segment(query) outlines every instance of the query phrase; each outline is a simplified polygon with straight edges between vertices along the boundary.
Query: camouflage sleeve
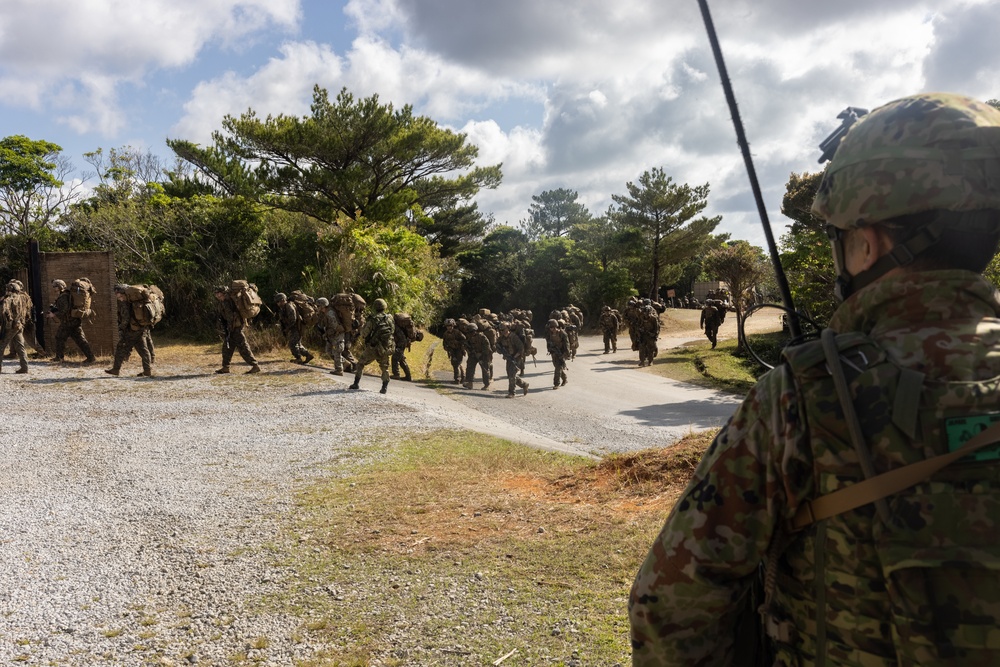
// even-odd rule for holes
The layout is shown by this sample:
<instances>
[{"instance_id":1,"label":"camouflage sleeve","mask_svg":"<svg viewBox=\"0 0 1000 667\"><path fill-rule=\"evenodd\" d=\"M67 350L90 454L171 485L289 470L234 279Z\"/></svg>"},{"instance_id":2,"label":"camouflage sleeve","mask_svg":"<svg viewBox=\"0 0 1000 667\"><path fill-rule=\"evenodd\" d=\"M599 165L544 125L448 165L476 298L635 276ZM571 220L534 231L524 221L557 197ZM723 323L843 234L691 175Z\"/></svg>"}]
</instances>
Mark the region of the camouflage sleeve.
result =
<instances>
[{"instance_id":1,"label":"camouflage sleeve","mask_svg":"<svg viewBox=\"0 0 1000 667\"><path fill-rule=\"evenodd\" d=\"M811 489L811 461L805 444L805 430L798 418L798 396L790 375L782 366L761 379L709 447L693 478L676 504L636 576L629 599L633 666L729 664L733 648L733 640L744 595L778 525L792 516L791 510Z\"/></svg>"}]
</instances>

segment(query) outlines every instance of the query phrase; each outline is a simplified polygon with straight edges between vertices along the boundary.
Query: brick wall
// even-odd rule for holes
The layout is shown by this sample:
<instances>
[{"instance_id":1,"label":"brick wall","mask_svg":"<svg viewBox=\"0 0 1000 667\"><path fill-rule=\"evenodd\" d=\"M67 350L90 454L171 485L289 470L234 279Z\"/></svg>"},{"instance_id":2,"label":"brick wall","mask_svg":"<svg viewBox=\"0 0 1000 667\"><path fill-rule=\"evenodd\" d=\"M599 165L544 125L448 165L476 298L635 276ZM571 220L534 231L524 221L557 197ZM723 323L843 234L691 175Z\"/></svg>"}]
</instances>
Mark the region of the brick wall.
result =
<instances>
[{"instance_id":1,"label":"brick wall","mask_svg":"<svg viewBox=\"0 0 1000 667\"><path fill-rule=\"evenodd\" d=\"M111 252L61 252L57 253L40 253L42 296L38 297L32 293L32 298L42 302L44 311L48 312L48 307L55 299L55 294L51 289L51 281L61 278L68 286L75 278L88 277L98 292L92 296L92 309L96 314L89 323L85 320L83 328L96 356L112 356L118 338L117 319L117 305L113 289L116 282L113 256ZM54 349L54 336L58 325L55 319L46 319L44 326L45 349L51 353ZM68 340L66 347L66 356L73 359L81 355L73 340Z\"/></svg>"}]
</instances>

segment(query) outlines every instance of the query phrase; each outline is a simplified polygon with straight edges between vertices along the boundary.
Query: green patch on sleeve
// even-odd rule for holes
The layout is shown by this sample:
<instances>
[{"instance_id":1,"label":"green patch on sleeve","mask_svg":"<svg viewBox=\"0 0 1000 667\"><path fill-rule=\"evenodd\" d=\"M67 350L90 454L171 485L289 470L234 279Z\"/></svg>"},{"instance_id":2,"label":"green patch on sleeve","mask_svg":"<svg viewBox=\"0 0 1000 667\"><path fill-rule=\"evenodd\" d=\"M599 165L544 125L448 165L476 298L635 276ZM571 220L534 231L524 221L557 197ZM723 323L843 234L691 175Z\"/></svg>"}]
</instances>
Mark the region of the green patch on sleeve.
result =
<instances>
[{"instance_id":1,"label":"green patch on sleeve","mask_svg":"<svg viewBox=\"0 0 1000 667\"><path fill-rule=\"evenodd\" d=\"M1000 420L1000 413L991 413L987 414L945 419L945 429L949 450L954 452L979 433L985 430ZM977 461L992 461L1000 459L1000 443L978 451L971 455L971 459Z\"/></svg>"}]
</instances>

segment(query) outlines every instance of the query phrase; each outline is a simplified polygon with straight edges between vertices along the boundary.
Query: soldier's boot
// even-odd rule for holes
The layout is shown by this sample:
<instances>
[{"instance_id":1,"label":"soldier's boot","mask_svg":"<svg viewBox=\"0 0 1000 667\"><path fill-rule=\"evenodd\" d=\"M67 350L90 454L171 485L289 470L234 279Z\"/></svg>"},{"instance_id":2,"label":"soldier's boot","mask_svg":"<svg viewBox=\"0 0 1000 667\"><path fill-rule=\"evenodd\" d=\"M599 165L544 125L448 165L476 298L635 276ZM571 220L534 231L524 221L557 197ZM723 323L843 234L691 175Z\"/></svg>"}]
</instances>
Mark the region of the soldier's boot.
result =
<instances>
[{"instance_id":1,"label":"soldier's boot","mask_svg":"<svg viewBox=\"0 0 1000 667\"><path fill-rule=\"evenodd\" d=\"M15 371L15 374L27 374L28 372L28 366L24 366L19 368L19 369Z\"/></svg>"},{"instance_id":2,"label":"soldier's boot","mask_svg":"<svg viewBox=\"0 0 1000 667\"><path fill-rule=\"evenodd\" d=\"M380 391L381 394L386 394L387 392L387 387L389 383L389 381L387 380L383 380L382 385Z\"/></svg>"},{"instance_id":3,"label":"soldier's boot","mask_svg":"<svg viewBox=\"0 0 1000 667\"><path fill-rule=\"evenodd\" d=\"M488 379L483 385L482 389L484 390L488 390L490 386L490 382Z\"/></svg>"},{"instance_id":4,"label":"soldier's boot","mask_svg":"<svg viewBox=\"0 0 1000 667\"><path fill-rule=\"evenodd\" d=\"M83 352L85 356L84 365L88 365L94 363L96 359L89 341L84 343L81 347L81 352Z\"/></svg>"},{"instance_id":5,"label":"soldier's boot","mask_svg":"<svg viewBox=\"0 0 1000 667\"><path fill-rule=\"evenodd\" d=\"M306 364L310 363L314 358L313 354L307 351L305 353L305 357L303 363Z\"/></svg>"},{"instance_id":6,"label":"soldier's boot","mask_svg":"<svg viewBox=\"0 0 1000 667\"><path fill-rule=\"evenodd\" d=\"M403 379L408 382L412 381L411 375L411 371L407 363L404 360L400 365L403 372Z\"/></svg>"},{"instance_id":7,"label":"soldier's boot","mask_svg":"<svg viewBox=\"0 0 1000 667\"><path fill-rule=\"evenodd\" d=\"M567 382L567 375L565 371L561 373L561 386L565 386Z\"/></svg>"},{"instance_id":8,"label":"soldier's boot","mask_svg":"<svg viewBox=\"0 0 1000 667\"><path fill-rule=\"evenodd\" d=\"M529 387L529 385L527 382L523 382L521 386L522 391L522 395L525 396L527 395Z\"/></svg>"},{"instance_id":9,"label":"soldier's boot","mask_svg":"<svg viewBox=\"0 0 1000 667\"><path fill-rule=\"evenodd\" d=\"M390 377L394 379L399 379L399 364L394 358L391 362L391 370Z\"/></svg>"},{"instance_id":10,"label":"soldier's boot","mask_svg":"<svg viewBox=\"0 0 1000 667\"><path fill-rule=\"evenodd\" d=\"M506 396L508 398L513 398L515 397L515 393L513 391L509 391Z\"/></svg>"},{"instance_id":11,"label":"soldier's boot","mask_svg":"<svg viewBox=\"0 0 1000 667\"><path fill-rule=\"evenodd\" d=\"M329 373L337 376L343 376L344 372L342 368L338 368L331 371Z\"/></svg>"},{"instance_id":12,"label":"soldier's boot","mask_svg":"<svg viewBox=\"0 0 1000 667\"><path fill-rule=\"evenodd\" d=\"M256 363L252 365L250 369L245 372L245 374L253 374L260 373L261 371L260 366Z\"/></svg>"},{"instance_id":13,"label":"soldier's boot","mask_svg":"<svg viewBox=\"0 0 1000 667\"><path fill-rule=\"evenodd\" d=\"M120 372L120 367L114 367L109 369L105 369L105 372L111 375L115 376L119 376Z\"/></svg>"},{"instance_id":14,"label":"soldier's boot","mask_svg":"<svg viewBox=\"0 0 1000 667\"><path fill-rule=\"evenodd\" d=\"M152 377L153 375L151 368L144 368L143 371L137 374L137 377Z\"/></svg>"},{"instance_id":15,"label":"soldier's boot","mask_svg":"<svg viewBox=\"0 0 1000 667\"><path fill-rule=\"evenodd\" d=\"M230 367L227 365L225 365L215 371L216 374L229 374L230 372Z\"/></svg>"},{"instance_id":16,"label":"soldier's boot","mask_svg":"<svg viewBox=\"0 0 1000 667\"><path fill-rule=\"evenodd\" d=\"M362 374L361 372L356 372L354 382L350 385L349 389L356 390L360 389L359 385Z\"/></svg>"},{"instance_id":17,"label":"soldier's boot","mask_svg":"<svg viewBox=\"0 0 1000 667\"><path fill-rule=\"evenodd\" d=\"M473 389L473 383L471 382L464 382L462 386L468 389Z\"/></svg>"}]
</instances>

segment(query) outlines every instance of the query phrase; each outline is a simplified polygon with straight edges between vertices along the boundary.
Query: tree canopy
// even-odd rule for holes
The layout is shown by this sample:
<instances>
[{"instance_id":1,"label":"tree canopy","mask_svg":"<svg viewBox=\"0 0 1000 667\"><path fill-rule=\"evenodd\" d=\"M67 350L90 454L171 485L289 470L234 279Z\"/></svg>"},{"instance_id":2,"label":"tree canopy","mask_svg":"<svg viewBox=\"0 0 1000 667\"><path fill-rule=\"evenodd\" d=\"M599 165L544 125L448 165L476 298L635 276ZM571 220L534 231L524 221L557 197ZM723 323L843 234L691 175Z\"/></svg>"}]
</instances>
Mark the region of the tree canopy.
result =
<instances>
[{"instance_id":1,"label":"tree canopy","mask_svg":"<svg viewBox=\"0 0 1000 667\"><path fill-rule=\"evenodd\" d=\"M357 100L344 88L332 102L326 90L316 85L309 117L269 116L262 120L251 109L239 117L225 116L221 130L213 134L214 146L203 148L185 140L168 140L168 145L182 158L192 163L223 192L247 196L275 207L302 213L334 225L340 217L386 223L396 220L414 208L426 215L464 205L482 188L495 188L501 180L501 165L475 166L479 148L466 143L466 135L441 128L430 118L414 115L410 104L396 110L391 104L381 104L377 95Z\"/></svg>"},{"instance_id":2,"label":"tree canopy","mask_svg":"<svg viewBox=\"0 0 1000 667\"><path fill-rule=\"evenodd\" d=\"M577 225L584 224L590 220L591 216L586 207L577 201L579 194L575 191L563 188L544 191L537 195L533 195L529 211L529 217L525 224L525 229L530 238L535 239L546 237L557 237L566 235Z\"/></svg>"}]
</instances>

